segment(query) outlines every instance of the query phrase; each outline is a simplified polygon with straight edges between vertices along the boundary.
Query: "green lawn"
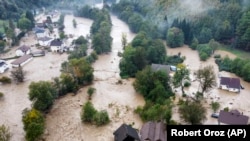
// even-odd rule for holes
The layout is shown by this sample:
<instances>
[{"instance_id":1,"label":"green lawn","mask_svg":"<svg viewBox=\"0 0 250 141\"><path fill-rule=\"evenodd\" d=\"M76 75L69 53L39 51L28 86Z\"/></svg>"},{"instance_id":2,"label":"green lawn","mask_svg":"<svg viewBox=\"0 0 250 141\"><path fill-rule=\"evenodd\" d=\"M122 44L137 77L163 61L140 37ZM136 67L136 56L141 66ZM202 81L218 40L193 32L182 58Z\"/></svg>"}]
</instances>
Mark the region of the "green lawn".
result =
<instances>
[{"instance_id":1,"label":"green lawn","mask_svg":"<svg viewBox=\"0 0 250 141\"><path fill-rule=\"evenodd\" d=\"M241 50L229 47L230 46L225 45L221 45L218 49L218 50L222 50L230 52L234 54L238 57L244 59L250 59L250 52L248 52Z\"/></svg>"}]
</instances>

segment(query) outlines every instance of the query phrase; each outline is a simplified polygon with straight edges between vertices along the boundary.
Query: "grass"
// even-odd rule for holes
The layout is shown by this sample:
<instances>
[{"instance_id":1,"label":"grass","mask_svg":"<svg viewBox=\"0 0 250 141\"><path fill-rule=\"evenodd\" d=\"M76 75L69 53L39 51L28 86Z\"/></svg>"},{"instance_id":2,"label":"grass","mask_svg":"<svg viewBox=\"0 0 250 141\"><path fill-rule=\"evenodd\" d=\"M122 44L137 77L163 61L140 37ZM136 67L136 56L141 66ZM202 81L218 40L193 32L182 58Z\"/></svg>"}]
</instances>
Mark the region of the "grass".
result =
<instances>
[{"instance_id":1,"label":"grass","mask_svg":"<svg viewBox=\"0 0 250 141\"><path fill-rule=\"evenodd\" d=\"M220 50L221 50L229 52L233 54L242 59L250 59L250 52L248 52L241 50L233 48L229 47L231 46L226 45L222 45L217 49Z\"/></svg>"}]
</instances>

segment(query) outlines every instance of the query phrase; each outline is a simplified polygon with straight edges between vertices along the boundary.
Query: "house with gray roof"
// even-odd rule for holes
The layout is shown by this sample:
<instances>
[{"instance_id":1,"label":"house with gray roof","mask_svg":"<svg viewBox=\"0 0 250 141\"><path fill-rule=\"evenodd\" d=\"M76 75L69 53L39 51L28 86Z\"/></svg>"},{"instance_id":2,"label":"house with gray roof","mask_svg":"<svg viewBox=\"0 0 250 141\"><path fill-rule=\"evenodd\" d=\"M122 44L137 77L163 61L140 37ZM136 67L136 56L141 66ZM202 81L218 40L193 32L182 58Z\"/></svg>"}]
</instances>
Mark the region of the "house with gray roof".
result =
<instances>
[{"instance_id":1,"label":"house with gray roof","mask_svg":"<svg viewBox=\"0 0 250 141\"><path fill-rule=\"evenodd\" d=\"M113 133L114 137L114 141L140 141L139 135L138 134L136 130L137 129L132 128L131 126L126 124L123 124Z\"/></svg>"},{"instance_id":2,"label":"house with gray roof","mask_svg":"<svg viewBox=\"0 0 250 141\"><path fill-rule=\"evenodd\" d=\"M240 79L238 78L224 77L220 77L220 83L219 88L230 91L231 92L240 92L241 86Z\"/></svg>"},{"instance_id":3,"label":"house with gray roof","mask_svg":"<svg viewBox=\"0 0 250 141\"><path fill-rule=\"evenodd\" d=\"M230 125L247 125L248 123L249 117L245 115L244 116L242 112L241 114L238 110L232 110L229 112L222 110L221 110L219 114L218 121L219 124Z\"/></svg>"},{"instance_id":4,"label":"house with gray roof","mask_svg":"<svg viewBox=\"0 0 250 141\"><path fill-rule=\"evenodd\" d=\"M12 67L17 67L25 65L27 63L33 59L34 58L30 55L24 55L20 57L19 58L12 62L11 63Z\"/></svg>"},{"instance_id":5,"label":"house with gray roof","mask_svg":"<svg viewBox=\"0 0 250 141\"><path fill-rule=\"evenodd\" d=\"M141 141L167 141L167 135L166 124L162 123L164 122L160 122L148 121L150 122L146 122L142 127L140 131Z\"/></svg>"},{"instance_id":6,"label":"house with gray roof","mask_svg":"<svg viewBox=\"0 0 250 141\"><path fill-rule=\"evenodd\" d=\"M20 47L16 49L15 54L16 52L16 56L22 56L28 54L30 54L31 50L31 48L30 47L26 45L24 45L20 46Z\"/></svg>"},{"instance_id":7,"label":"house with gray roof","mask_svg":"<svg viewBox=\"0 0 250 141\"><path fill-rule=\"evenodd\" d=\"M50 46L51 51L54 52L63 52L64 50L64 45L63 41L62 41L59 39L53 39L55 40L51 41Z\"/></svg>"},{"instance_id":8,"label":"house with gray roof","mask_svg":"<svg viewBox=\"0 0 250 141\"><path fill-rule=\"evenodd\" d=\"M53 42L53 38L51 38L47 36L43 37L41 37L37 39L40 46L49 47L51 42L52 40Z\"/></svg>"}]
</instances>

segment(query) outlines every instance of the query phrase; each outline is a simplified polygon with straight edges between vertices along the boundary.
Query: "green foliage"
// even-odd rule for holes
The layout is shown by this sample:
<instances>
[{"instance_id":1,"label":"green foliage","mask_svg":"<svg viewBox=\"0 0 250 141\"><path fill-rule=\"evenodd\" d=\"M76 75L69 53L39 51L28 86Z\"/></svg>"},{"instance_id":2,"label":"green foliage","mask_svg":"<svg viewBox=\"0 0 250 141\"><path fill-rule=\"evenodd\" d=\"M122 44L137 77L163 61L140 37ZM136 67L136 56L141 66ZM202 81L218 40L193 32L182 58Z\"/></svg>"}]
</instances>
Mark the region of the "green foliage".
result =
<instances>
[{"instance_id":1,"label":"green foliage","mask_svg":"<svg viewBox=\"0 0 250 141\"><path fill-rule=\"evenodd\" d=\"M134 87L136 91L142 94L145 98L145 99L149 100L153 102L162 103L163 101L171 96L173 96L173 93L171 88L168 82L169 82L169 76L165 73L167 72L159 71L153 72L150 67L146 67L146 68L136 74L136 79L133 84Z\"/></svg>"},{"instance_id":2,"label":"green foliage","mask_svg":"<svg viewBox=\"0 0 250 141\"><path fill-rule=\"evenodd\" d=\"M223 110L227 112L229 112L229 107L225 107Z\"/></svg>"},{"instance_id":3,"label":"green foliage","mask_svg":"<svg viewBox=\"0 0 250 141\"><path fill-rule=\"evenodd\" d=\"M188 101L184 102L181 106L180 104L179 110L180 116L184 121L193 125L198 124L202 124L202 123L206 118L206 110L201 103L192 101Z\"/></svg>"},{"instance_id":4,"label":"green foliage","mask_svg":"<svg viewBox=\"0 0 250 141\"><path fill-rule=\"evenodd\" d=\"M193 48L191 49L196 50L198 45L199 45L199 42L197 38L193 38L192 42L190 46L190 48Z\"/></svg>"},{"instance_id":5,"label":"green foliage","mask_svg":"<svg viewBox=\"0 0 250 141\"><path fill-rule=\"evenodd\" d=\"M10 78L6 76L2 76L0 79L0 82L3 84L10 84L11 82L11 78Z\"/></svg>"},{"instance_id":6,"label":"green foliage","mask_svg":"<svg viewBox=\"0 0 250 141\"><path fill-rule=\"evenodd\" d=\"M176 27L173 27L169 29L167 33L167 44L168 46L173 48L178 47L179 47L183 46L184 42L184 35L182 30Z\"/></svg>"},{"instance_id":7,"label":"green foliage","mask_svg":"<svg viewBox=\"0 0 250 141\"><path fill-rule=\"evenodd\" d=\"M9 127L5 126L6 125L1 125L0 128L0 141L9 141L11 137L11 133L10 132Z\"/></svg>"},{"instance_id":8,"label":"green foliage","mask_svg":"<svg viewBox=\"0 0 250 141\"><path fill-rule=\"evenodd\" d=\"M0 100L4 95L1 91L0 94Z\"/></svg>"},{"instance_id":9,"label":"green foliage","mask_svg":"<svg viewBox=\"0 0 250 141\"><path fill-rule=\"evenodd\" d=\"M249 50L250 48L250 44L249 46L250 40L250 21L249 23L250 19L250 10L247 10L242 16L239 20L239 22L237 26L237 33L239 37L237 48L238 46L240 49Z\"/></svg>"},{"instance_id":10,"label":"green foliage","mask_svg":"<svg viewBox=\"0 0 250 141\"><path fill-rule=\"evenodd\" d=\"M101 111L96 113L94 117L94 120L97 126L105 125L106 124L110 122L109 116L107 112L108 111L103 110Z\"/></svg>"},{"instance_id":11,"label":"green foliage","mask_svg":"<svg viewBox=\"0 0 250 141\"><path fill-rule=\"evenodd\" d=\"M88 102L85 103L82 109L81 116L82 123L83 122L95 124L98 126L104 125L110 122L109 116L107 112L108 111L103 110L98 112L94 107L92 103L88 101Z\"/></svg>"},{"instance_id":12,"label":"green foliage","mask_svg":"<svg viewBox=\"0 0 250 141\"><path fill-rule=\"evenodd\" d=\"M91 87L89 87L87 91L88 95L89 95L89 99L91 99L92 96L96 90L95 88Z\"/></svg>"},{"instance_id":13,"label":"green foliage","mask_svg":"<svg viewBox=\"0 0 250 141\"><path fill-rule=\"evenodd\" d=\"M197 80L199 81L201 89L201 93L204 94L204 92L210 91L209 90L217 85L216 77L213 66L206 66L202 68L200 68L197 72Z\"/></svg>"},{"instance_id":14,"label":"green foliage","mask_svg":"<svg viewBox=\"0 0 250 141\"><path fill-rule=\"evenodd\" d=\"M69 61L71 59L79 59L87 55L87 45L86 44L81 44L79 47L75 47L73 51L71 52L70 53L68 57Z\"/></svg>"},{"instance_id":15,"label":"green foliage","mask_svg":"<svg viewBox=\"0 0 250 141\"><path fill-rule=\"evenodd\" d=\"M26 133L25 137L27 141L34 141L38 139L43 133L45 128L45 120L42 114L38 111L34 109L32 109L30 110L24 111L23 114L22 121L24 125L24 129Z\"/></svg>"},{"instance_id":16,"label":"green foliage","mask_svg":"<svg viewBox=\"0 0 250 141\"><path fill-rule=\"evenodd\" d=\"M24 82L25 77L26 73L21 66L11 71L11 77L18 83Z\"/></svg>"},{"instance_id":17,"label":"green foliage","mask_svg":"<svg viewBox=\"0 0 250 141\"><path fill-rule=\"evenodd\" d=\"M82 111L81 118L83 122L87 122L92 123L94 122L94 118L97 112L97 111L94 107L92 103L88 101L89 102L85 103L82 109Z\"/></svg>"},{"instance_id":18,"label":"green foliage","mask_svg":"<svg viewBox=\"0 0 250 141\"><path fill-rule=\"evenodd\" d=\"M19 19L18 24L18 28L19 28L24 31L26 31L31 30L32 26L32 22L28 19L25 17L21 17L23 18Z\"/></svg>"},{"instance_id":19,"label":"green foliage","mask_svg":"<svg viewBox=\"0 0 250 141\"><path fill-rule=\"evenodd\" d=\"M185 59L185 57L181 57L179 53L178 55L166 56L165 63L166 64L177 65L183 63Z\"/></svg>"},{"instance_id":20,"label":"green foliage","mask_svg":"<svg viewBox=\"0 0 250 141\"><path fill-rule=\"evenodd\" d=\"M142 107L140 107L140 106L135 109L135 113L139 114L143 121L156 121L163 120L167 122L167 124L170 120L172 116L171 106L169 101L167 101L163 104L153 104L152 102L148 101L146 101L146 104Z\"/></svg>"},{"instance_id":21,"label":"green foliage","mask_svg":"<svg viewBox=\"0 0 250 141\"><path fill-rule=\"evenodd\" d=\"M212 102L211 105L211 107L214 113L220 108L220 104L217 102Z\"/></svg>"},{"instance_id":22,"label":"green foliage","mask_svg":"<svg viewBox=\"0 0 250 141\"><path fill-rule=\"evenodd\" d=\"M188 87L192 84L188 81L185 81L184 83L184 87Z\"/></svg>"},{"instance_id":23,"label":"green foliage","mask_svg":"<svg viewBox=\"0 0 250 141\"><path fill-rule=\"evenodd\" d=\"M54 100L57 96L55 88L51 85L51 82L45 81L40 81L38 82L31 82L31 84L29 86L29 98L32 102L33 100L33 108L34 108L41 111L45 111L49 109L53 104Z\"/></svg>"},{"instance_id":24,"label":"green foliage","mask_svg":"<svg viewBox=\"0 0 250 141\"><path fill-rule=\"evenodd\" d=\"M174 75L173 79L173 83L174 87L181 87L182 93L182 94L186 94L184 92L184 80L188 80L189 78L189 71L184 64L178 64L177 69L177 70Z\"/></svg>"},{"instance_id":25,"label":"green foliage","mask_svg":"<svg viewBox=\"0 0 250 141\"><path fill-rule=\"evenodd\" d=\"M80 45L85 44L86 46L88 42L87 38L86 40L84 36L79 36L74 42L75 44Z\"/></svg>"},{"instance_id":26,"label":"green foliage","mask_svg":"<svg viewBox=\"0 0 250 141\"><path fill-rule=\"evenodd\" d=\"M212 54L213 51L211 47L207 44L199 44L197 47L198 53L199 51L199 56L202 61L206 61Z\"/></svg>"}]
</instances>

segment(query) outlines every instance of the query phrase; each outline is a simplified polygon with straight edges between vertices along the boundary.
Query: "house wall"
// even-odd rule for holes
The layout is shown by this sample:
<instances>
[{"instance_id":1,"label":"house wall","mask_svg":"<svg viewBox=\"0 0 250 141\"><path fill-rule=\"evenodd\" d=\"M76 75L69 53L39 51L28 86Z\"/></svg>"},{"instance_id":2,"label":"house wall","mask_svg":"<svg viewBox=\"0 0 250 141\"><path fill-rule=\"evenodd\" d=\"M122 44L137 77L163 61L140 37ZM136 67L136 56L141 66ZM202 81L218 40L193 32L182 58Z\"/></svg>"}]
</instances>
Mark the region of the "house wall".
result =
<instances>
[{"instance_id":1,"label":"house wall","mask_svg":"<svg viewBox=\"0 0 250 141\"><path fill-rule=\"evenodd\" d=\"M61 50L61 46L51 46L51 51L54 52L59 52Z\"/></svg>"},{"instance_id":2,"label":"house wall","mask_svg":"<svg viewBox=\"0 0 250 141\"><path fill-rule=\"evenodd\" d=\"M20 50L16 50L16 56L23 56L24 54L25 53Z\"/></svg>"},{"instance_id":3,"label":"house wall","mask_svg":"<svg viewBox=\"0 0 250 141\"><path fill-rule=\"evenodd\" d=\"M47 47L51 44L49 43L53 40L48 40L50 41L38 41L39 45Z\"/></svg>"},{"instance_id":4,"label":"house wall","mask_svg":"<svg viewBox=\"0 0 250 141\"><path fill-rule=\"evenodd\" d=\"M7 64L6 64L0 67L0 73L3 73L9 68Z\"/></svg>"},{"instance_id":5,"label":"house wall","mask_svg":"<svg viewBox=\"0 0 250 141\"><path fill-rule=\"evenodd\" d=\"M36 37L38 38L45 37L47 35L44 33L36 33Z\"/></svg>"},{"instance_id":6,"label":"house wall","mask_svg":"<svg viewBox=\"0 0 250 141\"><path fill-rule=\"evenodd\" d=\"M238 89L232 88L227 89L231 92L240 92L240 90Z\"/></svg>"},{"instance_id":7,"label":"house wall","mask_svg":"<svg viewBox=\"0 0 250 141\"><path fill-rule=\"evenodd\" d=\"M229 90L228 89L227 85L220 85L220 88L225 90Z\"/></svg>"}]
</instances>

